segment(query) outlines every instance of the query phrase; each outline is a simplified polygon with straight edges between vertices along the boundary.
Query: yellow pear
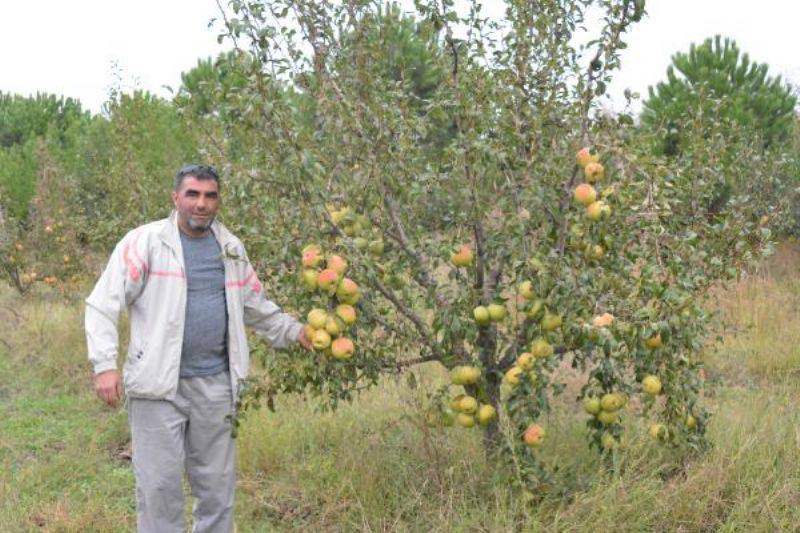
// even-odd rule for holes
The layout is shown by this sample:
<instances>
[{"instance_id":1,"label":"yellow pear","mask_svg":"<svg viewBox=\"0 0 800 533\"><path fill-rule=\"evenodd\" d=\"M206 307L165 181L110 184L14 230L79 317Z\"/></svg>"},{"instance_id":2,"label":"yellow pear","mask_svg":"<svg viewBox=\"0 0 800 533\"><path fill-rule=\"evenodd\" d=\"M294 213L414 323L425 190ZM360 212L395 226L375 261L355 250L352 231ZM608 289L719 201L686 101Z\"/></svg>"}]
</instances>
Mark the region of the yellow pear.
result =
<instances>
[{"instance_id":1,"label":"yellow pear","mask_svg":"<svg viewBox=\"0 0 800 533\"><path fill-rule=\"evenodd\" d=\"M479 408L477 418L478 416L478 423L482 426L486 426L490 424L496 417L496 412L495 408L491 405L487 404L482 404Z\"/></svg>"}]
</instances>

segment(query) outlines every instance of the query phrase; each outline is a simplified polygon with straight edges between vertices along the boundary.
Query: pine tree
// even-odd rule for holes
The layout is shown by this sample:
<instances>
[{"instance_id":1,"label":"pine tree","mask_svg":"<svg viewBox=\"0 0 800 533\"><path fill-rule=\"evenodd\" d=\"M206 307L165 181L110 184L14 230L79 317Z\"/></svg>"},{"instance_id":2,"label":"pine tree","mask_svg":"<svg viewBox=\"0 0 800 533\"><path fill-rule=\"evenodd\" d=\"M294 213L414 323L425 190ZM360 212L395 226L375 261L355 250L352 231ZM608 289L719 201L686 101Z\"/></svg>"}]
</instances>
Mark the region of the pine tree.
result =
<instances>
[{"instance_id":1,"label":"pine tree","mask_svg":"<svg viewBox=\"0 0 800 533\"><path fill-rule=\"evenodd\" d=\"M644 103L641 119L646 126L665 129L661 150L670 156L678 153L685 138L685 129L721 122L731 124L734 130L758 135L766 147L788 141L791 137L794 125L794 111L797 101L789 87L785 86L780 77L768 77L768 66L751 61L747 54L742 52L732 39L717 37L706 39L700 46L692 44L688 53L678 53L673 56L673 63L667 68L667 80L649 88L649 97Z\"/></svg>"}]
</instances>

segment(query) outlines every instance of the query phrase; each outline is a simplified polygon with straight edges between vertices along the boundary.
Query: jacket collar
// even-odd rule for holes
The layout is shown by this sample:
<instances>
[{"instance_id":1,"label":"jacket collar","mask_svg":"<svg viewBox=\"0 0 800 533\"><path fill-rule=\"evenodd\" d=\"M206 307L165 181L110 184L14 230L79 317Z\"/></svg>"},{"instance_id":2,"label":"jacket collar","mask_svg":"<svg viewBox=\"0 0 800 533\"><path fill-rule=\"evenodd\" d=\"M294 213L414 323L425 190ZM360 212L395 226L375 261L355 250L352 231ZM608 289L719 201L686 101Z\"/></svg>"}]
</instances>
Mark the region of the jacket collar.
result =
<instances>
[{"instance_id":1,"label":"jacket collar","mask_svg":"<svg viewBox=\"0 0 800 533\"><path fill-rule=\"evenodd\" d=\"M159 233L161 240L177 252L181 250L177 211L173 210L165 221L163 227ZM211 231L214 235L223 250L225 250L227 245L233 241L233 236L224 225L219 222L215 219L212 223L211 227Z\"/></svg>"}]
</instances>

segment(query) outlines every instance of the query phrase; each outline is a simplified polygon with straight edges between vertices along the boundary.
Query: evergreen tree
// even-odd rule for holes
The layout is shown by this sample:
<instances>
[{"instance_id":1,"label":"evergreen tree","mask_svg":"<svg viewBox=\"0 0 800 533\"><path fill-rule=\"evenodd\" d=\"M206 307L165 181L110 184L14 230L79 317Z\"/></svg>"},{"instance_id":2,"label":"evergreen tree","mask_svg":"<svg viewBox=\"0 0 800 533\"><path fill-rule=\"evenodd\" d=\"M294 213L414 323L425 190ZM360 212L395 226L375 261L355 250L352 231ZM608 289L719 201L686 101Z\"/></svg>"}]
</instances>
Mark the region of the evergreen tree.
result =
<instances>
[{"instance_id":1,"label":"evergreen tree","mask_svg":"<svg viewBox=\"0 0 800 533\"><path fill-rule=\"evenodd\" d=\"M706 40L699 46L692 44L688 53L677 53L667 71L667 80L649 88L649 97L645 102L641 118L644 125L665 130L661 151L669 155L676 155L686 141L688 128L706 130L713 123L726 123L732 125L734 131L757 135L767 147L787 141L791 138L794 122L794 110L797 102L789 87L783 84L781 78L768 76L768 65L751 61L746 53L742 53L734 41L717 36Z\"/></svg>"},{"instance_id":2,"label":"evergreen tree","mask_svg":"<svg viewBox=\"0 0 800 533\"><path fill-rule=\"evenodd\" d=\"M0 92L0 147L8 148L15 145L24 145L30 138L43 137L52 129L59 139L67 129L76 123L87 123L91 116L89 112L82 109L81 103L77 100L49 94L40 93L33 97L25 97L18 95Z\"/></svg>"},{"instance_id":3,"label":"evergreen tree","mask_svg":"<svg viewBox=\"0 0 800 533\"><path fill-rule=\"evenodd\" d=\"M211 58L199 59L195 68L181 74L182 83L174 102L185 112L198 117L219 113L221 109L220 105L245 85L249 71L253 68L252 60L246 52L230 51L220 54L215 60Z\"/></svg>"},{"instance_id":4,"label":"evergreen tree","mask_svg":"<svg viewBox=\"0 0 800 533\"><path fill-rule=\"evenodd\" d=\"M90 112L83 109L79 100L43 93L28 97L14 94L0 92L0 205L6 216L17 221L25 221L29 212L29 204L35 192L40 164L38 157L39 143L49 143L59 149L67 149L71 138L92 122L93 118Z\"/></svg>"},{"instance_id":5,"label":"evergreen tree","mask_svg":"<svg viewBox=\"0 0 800 533\"><path fill-rule=\"evenodd\" d=\"M430 109L429 104L435 93L450 74L444 62L439 30L428 20L419 20L403 12L398 3L387 3L362 19L352 32L343 36L343 49L340 56L346 58L356 56L356 61L368 64L367 72L383 81L385 92L397 91L405 95L404 102L420 116L427 115L431 122L431 128L420 142L438 151L449 142L456 133L452 117L440 109ZM338 77L347 79L353 69L363 68L363 65L348 64L346 60L335 65ZM354 53L349 48L359 51Z\"/></svg>"}]
</instances>

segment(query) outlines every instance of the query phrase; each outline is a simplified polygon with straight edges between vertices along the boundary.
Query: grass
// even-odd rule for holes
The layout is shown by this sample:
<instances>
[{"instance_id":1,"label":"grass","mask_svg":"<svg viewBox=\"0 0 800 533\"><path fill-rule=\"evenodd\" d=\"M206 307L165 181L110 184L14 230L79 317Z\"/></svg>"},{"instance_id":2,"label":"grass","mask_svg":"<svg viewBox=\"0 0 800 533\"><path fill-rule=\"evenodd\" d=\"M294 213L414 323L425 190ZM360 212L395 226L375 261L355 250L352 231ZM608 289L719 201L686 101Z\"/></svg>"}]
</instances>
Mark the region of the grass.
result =
<instances>
[{"instance_id":1,"label":"grass","mask_svg":"<svg viewBox=\"0 0 800 533\"><path fill-rule=\"evenodd\" d=\"M90 396L91 380L84 358L83 338L80 331L81 311L77 304L64 304L53 293L47 298L23 304L9 293L4 293L0 302L3 324L2 338L7 339L0 355L0 470L0 521L6 531L24 531L41 528L50 531L122 530L131 528L133 477L128 464L116 458L128 439L124 413L105 410Z\"/></svg>"},{"instance_id":2,"label":"grass","mask_svg":"<svg viewBox=\"0 0 800 533\"><path fill-rule=\"evenodd\" d=\"M800 352L796 325L800 316L800 293L796 276L800 247L789 242L760 270L719 293L717 300L726 325L720 343L706 354L708 370L717 383L706 403L714 414L709 427L710 451L681 461L646 437L645 423L630 417L627 443L611 473L585 444L585 428L575 406L566 398L547 419L548 438L542 452L564 492L543 495L537 503L528 503L510 488L506 472L484 458L478 431L425 429L406 414L414 413L427 385L444 378L435 366L419 369L421 387L414 390L391 378L335 413L319 413L298 397L280 398L276 413L257 411L245 420L238 442L237 531L605 531L767 531L796 529L800 513L800 411L794 408L800 398ZM83 337L81 305L47 291L22 300L7 291L0 294L0 466L0 522L4 531L131 531L134 527L134 480L124 453L128 440L125 411L104 409L93 396Z\"/></svg>"},{"instance_id":3,"label":"grass","mask_svg":"<svg viewBox=\"0 0 800 533\"><path fill-rule=\"evenodd\" d=\"M729 322L722 346L711 358L712 363L738 382L754 379L762 380L768 383L783 382L790 385L800 383L800 331L797 327L797 319L800 312L800 279L797 275L797 266L800 262L800 246L793 243L783 243L773 258L751 276L720 295L720 306L724 310Z\"/></svg>"}]
</instances>

